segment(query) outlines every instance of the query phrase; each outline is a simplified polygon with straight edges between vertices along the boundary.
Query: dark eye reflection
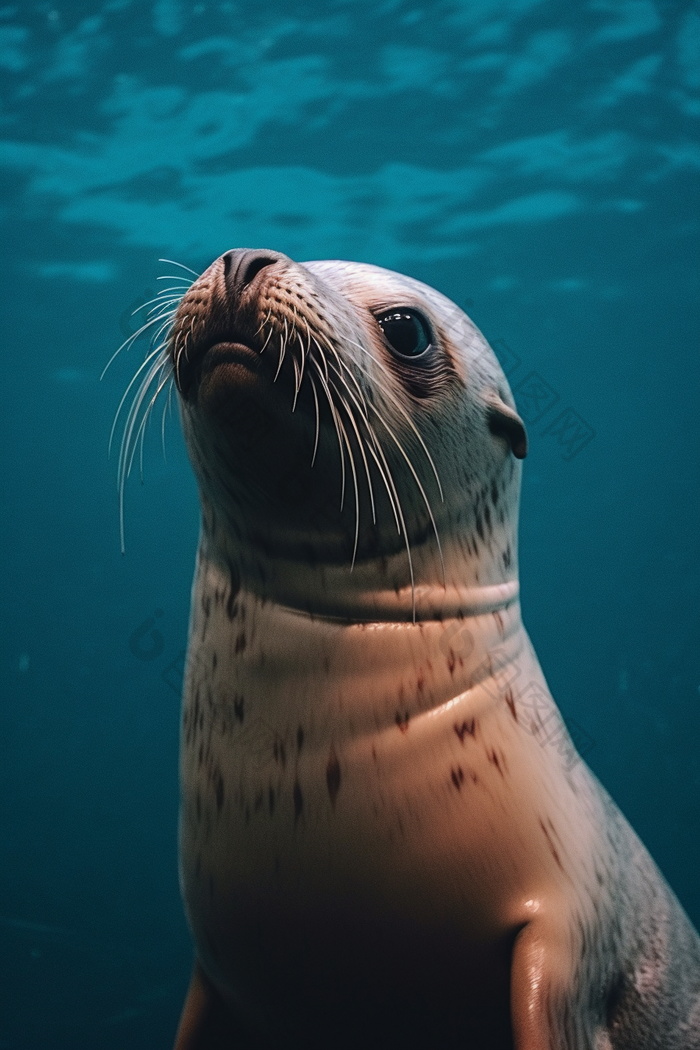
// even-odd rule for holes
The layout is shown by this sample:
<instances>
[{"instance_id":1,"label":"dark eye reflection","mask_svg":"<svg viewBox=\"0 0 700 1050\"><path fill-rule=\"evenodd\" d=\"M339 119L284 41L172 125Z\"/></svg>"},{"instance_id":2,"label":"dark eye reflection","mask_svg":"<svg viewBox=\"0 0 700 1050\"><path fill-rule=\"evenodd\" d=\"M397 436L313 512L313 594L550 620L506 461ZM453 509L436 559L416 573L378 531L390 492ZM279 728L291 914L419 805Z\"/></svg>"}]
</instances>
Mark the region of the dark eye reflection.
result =
<instances>
[{"instance_id":1,"label":"dark eye reflection","mask_svg":"<svg viewBox=\"0 0 700 1050\"><path fill-rule=\"evenodd\" d=\"M430 328L427 321L416 311L407 308L388 312L377 317L377 321L391 350L396 357L406 359L416 359L425 354L431 346L431 339Z\"/></svg>"}]
</instances>

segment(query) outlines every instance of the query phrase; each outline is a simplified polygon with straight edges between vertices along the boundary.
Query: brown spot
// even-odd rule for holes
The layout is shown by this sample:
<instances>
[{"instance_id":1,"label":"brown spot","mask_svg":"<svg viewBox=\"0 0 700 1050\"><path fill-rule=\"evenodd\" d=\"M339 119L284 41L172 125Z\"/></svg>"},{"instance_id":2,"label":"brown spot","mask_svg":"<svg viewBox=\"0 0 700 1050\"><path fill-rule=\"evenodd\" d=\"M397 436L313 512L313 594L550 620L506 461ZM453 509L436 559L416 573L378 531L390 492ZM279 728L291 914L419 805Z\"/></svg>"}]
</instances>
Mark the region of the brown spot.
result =
<instances>
[{"instance_id":1,"label":"brown spot","mask_svg":"<svg viewBox=\"0 0 700 1050\"><path fill-rule=\"evenodd\" d=\"M335 749L333 744L331 744L330 752L326 769L326 779L327 787L332 807L334 808L341 781L341 772L339 763Z\"/></svg>"},{"instance_id":2,"label":"brown spot","mask_svg":"<svg viewBox=\"0 0 700 1050\"><path fill-rule=\"evenodd\" d=\"M512 690L509 686L505 692L504 697L505 701L508 706L511 713L513 717L516 722L518 721L518 717L516 707L515 700L513 696Z\"/></svg>"},{"instance_id":3,"label":"brown spot","mask_svg":"<svg viewBox=\"0 0 700 1050\"><path fill-rule=\"evenodd\" d=\"M451 676L453 675L456 662L455 655L450 648L447 664L449 672Z\"/></svg>"},{"instance_id":4,"label":"brown spot","mask_svg":"<svg viewBox=\"0 0 700 1050\"><path fill-rule=\"evenodd\" d=\"M473 737L475 736L477 722L476 724L476 719L472 718L462 722L461 726L455 723L453 728L461 743L463 744L465 735L468 734Z\"/></svg>"},{"instance_id":5,"label":"brown spot","mask_svg":"<svg viewBox=\"0 0 700 1050\"><path fill-rule=\"evenodd\" d=\"M552 855L555 861L561 870L564 871L560 858L547 829L540 818L539 823L546 838Z\"/></svg>"},{"instance_id":6,"label":"brown spot","mask_svg":"<svg viewBox=\"0 0 700 1050\"><path fill-rule=\"evenodd\" d=\"M424 686L424 677L422 671L418 673L417 680L417 692L422 693Z\"/></svg>"},{"instance_id":7,"label":"brown spot","mask_svg":"<svg viewBox=\"0 0 700 1050\"><path fill-rule=\"evenodd\" d=\"M487 751L487 755L489 762L493 764L496 768L501 776L503 777L504 775L499 758L494 749L489 750L491 751Z\"/></svg>"},{"instance_id":8,"label":"brown spot","mask_svg":"<svg viewBox=\"0 0 700 1050\"><path fill-rule=\"evenodd\" d=\"M240 576L236 567L232 562L228 562L229 580L229 593L226 606L227 614L229 619L233 619L237 612L237 608L235 604L235 600L240 590L241 583Z\"/></svg>"},{"instance_id":9,"label":"brown spot","mask_svg":"<svg viewBox=\"0 0 700 1050\"><path fill-rule=\"evenodd\" d=\"M395 716L395 720L398 727L402 734L406 734L409 726L409 721L410 717L408 711L403 712L397 711Z\"/></svg>"},{"instance_id":10,"label":"brown spot","mask_svg":"<svg viewBox=\"0 0 700 1050\"><path fill-rule=\"evenodd\" d=\"M460 766L451 769L451 779L453 784L458 791L461 790L461 786L464 780L464 774L462 769Z\"/></svg>"},{"instance_id":11,"label":"brown spot","mask_svg":"<svg viewBox=\"0 0 700 1050\"><path fill-rule=\"evenodd\" d=\"M213 775L215 793L217 809L220 812L222 808L224 800L224 785L221 773L217 770Z\"/></svg>"},{"instance_id":12,"label":"brown spot","mask_svg":"<svg viewBox=\"0 0 700 1050\"><path fill-rule=\"evenodd\" d=\"M243 651L246 647L246 639L245 632L241 632L236 638L234 650L236 654Z\"/></svg>"},{"instance_id":13,"label":"brown spot","mask_svg":"<svg viewBox=\"0 0 700 1050\"><path fill-rule=\"evenodd\" d=\"M276 762L282 765L283 770L286 765L286 752L283 741L278 737L276 737L273 746L273 756Z\"/></svg>"},{"instance_id":14,"label":"brown spot","mask_svg":"<svg viewBox=\"0 0 700 1050\"><path fill-rule=\"evenodd\" d=\"M295 824L302 812L303 808L303 798L300 786L297 780L295 781L293 791Z\"/></svg>"}]
</instances>

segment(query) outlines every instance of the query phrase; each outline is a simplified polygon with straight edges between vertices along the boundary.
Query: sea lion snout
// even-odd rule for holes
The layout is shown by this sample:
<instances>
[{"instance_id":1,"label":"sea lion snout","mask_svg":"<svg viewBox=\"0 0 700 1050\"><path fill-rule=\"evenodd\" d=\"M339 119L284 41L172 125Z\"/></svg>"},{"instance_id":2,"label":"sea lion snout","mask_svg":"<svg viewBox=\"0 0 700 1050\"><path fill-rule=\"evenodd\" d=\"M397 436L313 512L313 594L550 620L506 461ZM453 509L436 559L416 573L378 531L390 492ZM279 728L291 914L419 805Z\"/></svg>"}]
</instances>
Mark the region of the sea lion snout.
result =
<instances>
[{"instance_id":1,"label":"sea lion snout","mask_svg":"<svg viewBox=\"0 0 700 1050\"><path fill-rule=\"evenodd\" d=\"M220 257L223 267L226 287L233 301L237 301L244 288L252 283L254 279L262 269L279 261L287 259L282 253L266 250L240 248L229 250Z\"/></svg>"},{"instance_id":2,"label":"sea lion snout","mask_svg":"<svg viewBox=\"0 0 700 1050\"><path fill-rule=\"evenodd\" d=\"M216 259L188 290L177 309L169 341L169 345L178 391L185 400L191 402L196 399L205 359L212 349L220 348L211 364L238 361L255 370L254 357L259 356L263 345L257 311L257 300L261 271L278 263L292 263L283 253L265 250L241 248L228 251Z\"/></svg>"},{"instance_id":3,"label":"sea lion snout","mask_svg":"<svg viewBox=\"0 0 700 1050\"><path fill-rule=\"evenodd\" d=\"M186 403L197 403L203 364L214 365L232 360L247 365L270 380L292 389L294 400L298 397L307 361L312 357L320 359L330 352L333 356L335 329L353 327L353 336L358 339L353 308L304 265L279 252L266 249L239 248L230 250L219 256L187 290L176 310L167 342L178 391ZM217 360L205 360L215 347ZM329 362L323 364L324 378L328 378ZM253 354L262 359L257 367L252 360ZM328 301L333 299L333 308L328 311Z\"/></svg>"}]
</instances>

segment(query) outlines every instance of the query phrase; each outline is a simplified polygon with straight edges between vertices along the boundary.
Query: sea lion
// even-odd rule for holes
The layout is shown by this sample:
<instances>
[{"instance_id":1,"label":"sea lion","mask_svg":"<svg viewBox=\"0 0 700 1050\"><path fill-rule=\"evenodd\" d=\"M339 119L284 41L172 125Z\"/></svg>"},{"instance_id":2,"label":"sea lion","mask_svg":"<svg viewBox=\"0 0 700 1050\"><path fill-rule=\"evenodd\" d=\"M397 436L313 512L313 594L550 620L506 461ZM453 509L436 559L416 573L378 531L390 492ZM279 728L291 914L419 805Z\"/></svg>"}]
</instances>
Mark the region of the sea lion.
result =
<instances>
[{"instance_id":1,"label":"sea lion","mask_svg":"<svg viewBox=\"0 0 700 1050\"><path fill-rule=\"evenodd\" d=\"M368 265L338 262L297 263L275 251L237 249L222 255L190 286L177 307L157 363L175 376L187 446L200 489L202 525L193 592L182 723L180 875L197 960L176 1043L177 1050L220 1047L465 1048L476 1050L696 1050L700 1047L700 939L632 828L574 750L519 617L516 516L526 436L500 365L480 332L457 306L420 282Z\"/></svg>"}]
</instances>

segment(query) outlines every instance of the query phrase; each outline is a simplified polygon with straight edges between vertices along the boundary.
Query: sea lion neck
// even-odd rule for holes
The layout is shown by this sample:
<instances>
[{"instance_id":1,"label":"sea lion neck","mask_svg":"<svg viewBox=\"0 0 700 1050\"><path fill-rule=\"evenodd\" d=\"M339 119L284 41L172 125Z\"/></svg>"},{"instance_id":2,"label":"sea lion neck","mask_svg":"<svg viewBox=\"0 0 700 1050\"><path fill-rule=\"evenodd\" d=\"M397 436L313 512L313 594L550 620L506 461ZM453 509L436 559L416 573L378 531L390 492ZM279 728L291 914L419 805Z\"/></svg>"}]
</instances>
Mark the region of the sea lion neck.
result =
<instances>
[{"instance_id":1,"label":"sea lion neck","mask_svg":"<svg viewBox=\"0 0 700 1050\"><path fill-rule=\"evenodd\" d=\"M216 667L225 692L235 680L238 691L262 710L286 712L284 718L290 716L290 705L309 718L309 710L346 695L352 697L351 733L375 730L377 716L391 724L398 712L410 718L442 709L457 697L471 692L470 708L481 709L497 698L497 690L488 688L488 682L516 663L525 643L516 586L489 587L472 596L468 613L411 620L410 596L386 595L384 608L367 600L363 617L358 614L357 600L353 617L311 612L262 597L250 590L224 566L205 557L200 549L195 580L195 593L207 596L207 600L193 603L192 637L201 638L199 661L190 666L191 683L207 671L209 639L231 638L231 646L216 645ZM428 596L419 595L418 613L426 612Z\"/></svg>"},{"instance_id":2,"label":"sea lion neck","mask_svg":"<svg viewBox=\"0 0 700 1050\"><path fill-rule=\"evenodd\" d=\"M278 554L262 554L247 544L243 549L222 530L211 531L202 528L198 559L220 577L219 589L226 588L232 595L241 590L257 602L268 602L299 616L339 623L443 623L453 619L460 621L506 610L518 602L519 590L516 564L511 564L507 573L498 559L465 562L463 552L458 570L454 569L449 549L440 558L440 551L418 548L414 554L414 576L409 576L404 553L367 561L329 563L321 561L314 563Z\"/></svg>"}]
</instances>

